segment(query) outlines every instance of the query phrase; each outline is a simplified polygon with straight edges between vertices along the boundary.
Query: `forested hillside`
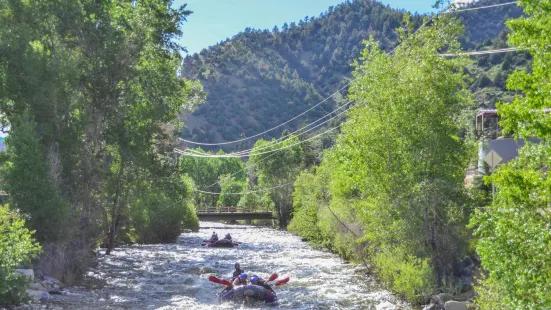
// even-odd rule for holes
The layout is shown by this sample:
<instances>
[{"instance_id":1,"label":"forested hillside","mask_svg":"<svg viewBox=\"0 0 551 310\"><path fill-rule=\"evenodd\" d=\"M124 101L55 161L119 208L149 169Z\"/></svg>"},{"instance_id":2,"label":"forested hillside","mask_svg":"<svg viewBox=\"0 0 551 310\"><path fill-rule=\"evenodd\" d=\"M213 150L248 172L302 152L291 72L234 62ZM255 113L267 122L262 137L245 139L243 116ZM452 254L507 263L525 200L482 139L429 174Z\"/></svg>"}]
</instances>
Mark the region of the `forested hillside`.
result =
<instances>
[{"instance_id":1,"label":"forested hillside","mask_svg":"<svg viewBox=\"0 0 551 310\"><path fill-rule=\"evenodd\" d=\"M306 17L297 23L284 24L281 28L275 27L271 30L257 30L248 28L231 39L185 58L185 77L200 80L208 94L206 102L185 117L187 121L181 137L195 141L210 143L235 140L243 136L250 136L276 126L315 105L347 84L351 75L353 61L358 58L363 47L363 41L372 36L384 50L390 51L399 40L395 29L401 25L405 12L392 9L374 0L355 0L333 7L318 17ZM486 10L457 13L466 25L465 33L460 41L464 49L486 49L505 46L506 36L504 20L521 16L522 10L516 6L508 5ZM527 65L527 56L514 54L496 54L477 58L475 63L469 67L469 73L473 78L472 90L476 93L477 103L482 106L493 106L497 100L507 96L504 88L505 78L515 67ZM297 129L302 124L316 119L343 103L347 91L343 91L303 116L263 136L267 138L279 137L284 129ZM506 0L484 0L477 2L477 6L504 3ZM423 16L416 15L412 17L414 27L419 27L423 22ZM237 148L237 144L231 144L224 148L229 150Z\"/></svg>"}]
</instances>

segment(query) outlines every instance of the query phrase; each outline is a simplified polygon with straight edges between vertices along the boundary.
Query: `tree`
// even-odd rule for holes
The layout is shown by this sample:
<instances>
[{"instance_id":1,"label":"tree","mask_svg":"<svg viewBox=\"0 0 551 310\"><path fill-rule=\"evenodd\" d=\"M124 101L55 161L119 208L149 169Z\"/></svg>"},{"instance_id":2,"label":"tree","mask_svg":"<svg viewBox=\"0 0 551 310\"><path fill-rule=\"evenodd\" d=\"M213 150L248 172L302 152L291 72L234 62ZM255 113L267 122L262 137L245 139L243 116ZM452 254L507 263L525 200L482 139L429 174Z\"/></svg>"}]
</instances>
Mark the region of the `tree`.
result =
<instances>
[{"instance_id":1,"label":"tree","mask_svg":"<svg viewBox=\"0 0 551 310\"><path fill-rule=\"evenodd\" d=\"M218 200L217 205L224 206L237 206L242 196L242 195L238 193L243 193L246 187L245 183L241 181L237 181L233 176L229 175L221 175L219 181L221 188L221 193Z\"/></svg>"},{"instance_id":2,"label":"tree","mask_svg":"<svg viewBox=\"0 0 551 310\"><path fill-rule=\"evenodd\" d=\"M106 231L110 231L108 253L113 248L117 233L123 223L129 223L129 202L137 200L139 183L134 178L157 179L158 183L150 186L157 192L157 202L176 201L188 208L185 196L186 187L175 179L176 159L169 160L180 124L177 117L182 108L191 108L203 98L200 84L190 82L177 76L181 70L181 48L174 40L182 34L181 27L190 12L185 7L173 8L171 0L133 1L37 1L0 1L0 25L11 25L0 29L0 112L2 124L11 124L13 129L7 145L6 187L10 193L10 205L30 215L29 226L37 229L37 239L44 241L43 248L65 256L64 264L40 263L46 273L60 278L75 279L85 266L89 250ZM43 260L57 260L56 255L44 255ZM65 234L58 233L62 226Z\"/></svg>"},{"instance_id":3,"label":"tree","mask_svg":"<svg viewBox=\"0 0 551 310\"><path fill-rule=\"evenodd\" d=\"M459 49L458 37L462 28L458 20L445 16L432 19L434 24L422 28L413 34L408 30L409 22L399 31L402 42L392 55L384 53L373 39L369 40L360 60L355 63L354 80L350 89L350 97L355 103L351 110L334 147L324 153L320 168L315 170L315 175L303 174L296 184L295 217L311 231L321 230L322 240L312 239L320 243L330 243L333 249L346 257L357 260L368 259L379 275L391 288L411 301L419 302L433 292L435 286L449 281L454 272L453 265L464 253L469 198L464 190L463 179L472 153L468 143L459 138L461 112L472 103L462 69L467 60L460 58L446 59L438 55L442 50L455 51ZM300 224L292 223L295 229Z\"/></svg>"},{"instance_id":4,"label":"tree","mask_svg":"<svg viewBox=\"0 0 551 310\"><path fill-rule=\"evenodd\" d=\"M281 229L287 226L292 210L292 194L293 190L291 185L302 168L302 150L298 137L291 135L278 143L276 140L268 141L261 139L256 142L252 151L251 162L255 165L258 176L258 185L261 189L272 188L268 193L274 203L275 210ZM281 148L285 149L277 150Z\"/></svg>"},{"instance_id":5,"label":"tree","mask_svg":"<svg viewBox=\"0 0 551 310\"><path fill-rule=\"evenodd\" d=\"M475 233L480 238L477 244L477 251L482 261L483 268L488 271L488 277L477 289L480 295L476 302L481 309L546 309L551 307L551 274L548 269L551 264L551 237L548 230L551 224L549 209L549 191L551 180L548 170L551 163L549 159L551 154L551 126L549 126L549 115L543 111L551 107L551 101L548 95L551 90L549 79L551 63L549 48L551 44L551 9L547 1L535 0L520 1L527 16L508 21L508 25L513 31L509 37L509 43L521 50L527 51L534 57L531 71L515 71L508 79L507 86L510 90L522 91L511 104L500 103L497 107L501 119L500 124L506 132L521 138L537 137L540 141L539 145L529 144L520 150L517 158L501 167L487 181L495 184L497 189L495 201L488 207L477 211L471 222L476 229Z\"/></svg>"}]
</instances>

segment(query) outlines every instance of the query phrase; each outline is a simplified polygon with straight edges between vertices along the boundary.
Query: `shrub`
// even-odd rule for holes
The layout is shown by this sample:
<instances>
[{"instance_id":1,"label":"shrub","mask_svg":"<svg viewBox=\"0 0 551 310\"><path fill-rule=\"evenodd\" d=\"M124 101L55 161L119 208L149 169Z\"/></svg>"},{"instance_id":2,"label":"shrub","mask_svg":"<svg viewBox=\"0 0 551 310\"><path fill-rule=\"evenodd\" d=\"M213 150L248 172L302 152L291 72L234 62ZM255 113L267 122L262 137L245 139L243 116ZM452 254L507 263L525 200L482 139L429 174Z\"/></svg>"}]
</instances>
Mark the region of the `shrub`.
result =
<instances>
[{"instance_id":1,"label":"shrub","mask_svg":"<svg viewBox=\"0 0 551 310\"><path fill-rule=\"evenodd\" d=\"M382 250L375 254L373 258L373 263L377 270L378 275L383 281L389 285L391 289L405 297L412 302L421 303L432 294L432 288L436 286L435 275L429 259L423 259L407 254L403 249L399 247L387 248Z\"/></svg>"},{"instance_id":2,"label":"shrub","mask_svg":"<svg viewBox=\"0 0 551 310\"><path fill-rule=\"evenodd\" d=\"M25 222L17 212L9 210L8 205L0 206L0 301L0 305L19 304L26 301L28 297L26 296L25 291L29 284L29 280L26 276L19 274L14 274L14 269L24 264L30 263L30 260L38 255L40 251L40 246L32 237L33 232L24 227Z\"/></svg>"}]
</instances>

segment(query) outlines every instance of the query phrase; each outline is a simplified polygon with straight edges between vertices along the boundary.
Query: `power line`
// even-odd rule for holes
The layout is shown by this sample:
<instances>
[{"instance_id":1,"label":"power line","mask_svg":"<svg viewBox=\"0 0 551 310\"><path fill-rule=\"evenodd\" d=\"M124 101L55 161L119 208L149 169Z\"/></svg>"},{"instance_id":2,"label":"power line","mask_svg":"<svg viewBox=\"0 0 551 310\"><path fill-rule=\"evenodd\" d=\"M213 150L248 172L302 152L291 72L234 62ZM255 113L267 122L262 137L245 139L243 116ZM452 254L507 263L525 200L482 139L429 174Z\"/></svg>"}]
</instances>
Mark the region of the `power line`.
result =
<instances>
[{"instance_id":1,"label":"power line","mask_svg":"<svg viewBox=\"0 0 551 310\"><path fill-rule=\"evenodd\" d=\"M250 153L254 150L256 151L268 148L280 144L284 142L283 140L288 137L296 134L296 137L299 137L323 125L345 113L349 110L347 109L328 119L326 121L322 122L315 126L306 130L305 129L326 117L333 113L334 113L351 103L354 101L349 101L349 102L321 118L301 128L278 139L274 142L270 142L269 144L258 147L240 151L232 153L230 154L236 155L240 155ZM297 134L297 132L301 132Z\"/></svg>"},{"instance_id":2,"label":"power line","mask_svg":"<svg viewBox=\"0 0 551 310\"><path fill-rule=\"evenodd\" d=\"M192 157L213 158L231 158L238 157L236 158L244 157L248 157L261 155L275 152L281 150L289 148L295 146L304 142L312 140L318 137L334 130L340 127L339 125L310 138L278 149L264 152L256 153L252 153L241 155L233 155L229 154L225 155L201 155L180 150L175 148L174 151L180 154Z\"/></svg>"},{"instance_id":3,"label":"power line","mask_svg":"<svg viewBox=\"0 0 551 310\"><path fill-rule=\"evenodd\" d=\"M502 53L513 52L517 51L517 49L513 47L511 48L506 48L490 50L477 51L460 53L443 54L439 54L439 56L446 57L467 56L485 55L490 54Z\"/></svg>"},{"instance_id":4,"label":"power line","mask_svg":"<svg viewBox=\"0 0 551 310\"><path fill-rule=\"evenodd\" d=\"M211 146L218 145L224 145L231 144L243 141L257 137L274 130L282 126L287 124L317 107L325 102L347 87L351 83L347 83L346 85L342 87L332 94L324 99L322 101L303 112L281 124L257 134L237 140L227 142L213 143L207 143L197 142L180 138L179 139L187 143L198 145L207 145Z\"/></svg>"},{"instance_id":5,"label":"power line","mask_svg":"<svg viewBox=\"0 0 551 310\"><path fill-rule=\"evenodd\" d=\"M348 105L354 101L350 101L336 109L317 120L302 127L298 129L293 132L279 138L275 141L269 141L269 144L260 147L243 150L226 154L220 155L218 156L225 157L231 157L235 155L240 155L250 153L254 150L258 151L259 150L265 149L273 146L282 143L284 139L299 132L301 132L295 136L299 137L303 135L324 124L325 124L339 116L348 111L348 108L340 113L313 127L308 129L307 128L320 121L332 114L348 106ZM187 148L186 150L180 150L183 151L193 153L199 155L207 156L209 154L202 152L198 151L191 148Z\"/></svg>"},{"instance_id":6,"label":"power line","mask_svg":"<svg viewBox=\"0 0 551 310\"><path fill-rule=\"evenodd\" d=\"M515 4L519 1L511 1L513 2L502 3L500 4L490 5L479 7L470 8L460 9L450 11L450 13L456 13L461 12L478 10L482 9L491 8L509 5L514 4Z\"/></svg>"},{"instance_id":7,"label":"power line","mask_svg":"<svg viewBox=\"0 0 551 310\"><path fill-rule=\"evenodd\" d=\"M205 194L218 195L224 194L225 195L241 195L249 193L263 192L268 191L279 188L294 184L294 182L289 182L291 183L287 183L280 185L274 187L257 190L252 191L248 191L239 193L224 193L220 192L220 193L204 191L200 190L194 190L194 191Z\"/></svg>"}]
</instances>

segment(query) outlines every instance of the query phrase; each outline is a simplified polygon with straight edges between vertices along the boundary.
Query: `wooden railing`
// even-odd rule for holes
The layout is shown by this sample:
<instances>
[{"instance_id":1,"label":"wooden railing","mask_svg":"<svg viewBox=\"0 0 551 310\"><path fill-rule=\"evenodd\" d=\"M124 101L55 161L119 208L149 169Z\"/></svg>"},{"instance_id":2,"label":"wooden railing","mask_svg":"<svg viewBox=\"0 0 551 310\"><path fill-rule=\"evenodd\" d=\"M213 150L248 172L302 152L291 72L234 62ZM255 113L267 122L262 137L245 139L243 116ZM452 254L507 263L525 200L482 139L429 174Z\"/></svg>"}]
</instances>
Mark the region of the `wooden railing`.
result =
<instances>
[{"instance_id":1,"label":"wooden railing","mask_svg":"<svg viewBox=\"0 0 551 310\"><path fill-rule=\"evenodd\" d=\"M197 212L206 213L251 213L262 212L266 212L255 207L237 206L218 206L216 207L211 207L199 209L198 208Z\"/></svg>"}]
</instances>

